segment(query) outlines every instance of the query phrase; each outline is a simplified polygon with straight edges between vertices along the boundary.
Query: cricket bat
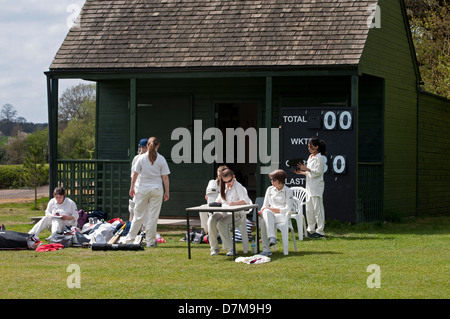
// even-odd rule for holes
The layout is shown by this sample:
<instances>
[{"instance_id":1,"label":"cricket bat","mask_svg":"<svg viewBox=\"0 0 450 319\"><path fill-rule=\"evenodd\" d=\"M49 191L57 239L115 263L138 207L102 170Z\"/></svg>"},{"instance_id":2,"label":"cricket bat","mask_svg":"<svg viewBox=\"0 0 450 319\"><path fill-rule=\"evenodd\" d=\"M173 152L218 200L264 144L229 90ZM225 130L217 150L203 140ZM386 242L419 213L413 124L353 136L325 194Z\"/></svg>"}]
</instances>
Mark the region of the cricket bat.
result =
<instances>
[{"instance_id":1,"label":"cricket bat","mask_svg":"<svg viewBox=\"0 0 450 319\"><path fill-rule=\"evenodd\" d=\"M108 244L114 244L116 242L123 232L127 224L126 221L124 224L116 233L109 241Z\"/></svg>"}]
</instances>

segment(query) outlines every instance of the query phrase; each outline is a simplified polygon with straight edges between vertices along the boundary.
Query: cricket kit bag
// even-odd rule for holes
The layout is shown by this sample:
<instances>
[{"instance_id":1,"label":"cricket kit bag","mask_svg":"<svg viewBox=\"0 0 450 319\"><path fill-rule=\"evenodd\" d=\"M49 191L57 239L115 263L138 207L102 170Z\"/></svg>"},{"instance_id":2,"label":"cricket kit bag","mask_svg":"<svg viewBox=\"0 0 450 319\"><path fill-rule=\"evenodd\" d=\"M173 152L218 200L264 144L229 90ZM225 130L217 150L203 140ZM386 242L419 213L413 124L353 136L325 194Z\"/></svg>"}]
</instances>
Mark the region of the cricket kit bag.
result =
<instances>
[{"instance_id":1,"label":"cricket kit bag","mask_svg":"<svg viewBox=\"0 0 450 319\"><path fill-rule=\"evenodd\" d=\"M143 245L139 244L117 244L97 243L92 243L91 247L93 251L103 250L101 251L116 250L144 250L144 249Z\"/></svg>"},{"instance_id":2,"label":"cricket kit bag","mask_svg":"<svg viewBox=\"0 0 450 319\"><path fill-rule=\"evenodd\" d=\"M0 230L0 250L18 250L35 249L40 243L39 238L32 234L16 232L14 231Z\"/></svg>"}]
</instances>

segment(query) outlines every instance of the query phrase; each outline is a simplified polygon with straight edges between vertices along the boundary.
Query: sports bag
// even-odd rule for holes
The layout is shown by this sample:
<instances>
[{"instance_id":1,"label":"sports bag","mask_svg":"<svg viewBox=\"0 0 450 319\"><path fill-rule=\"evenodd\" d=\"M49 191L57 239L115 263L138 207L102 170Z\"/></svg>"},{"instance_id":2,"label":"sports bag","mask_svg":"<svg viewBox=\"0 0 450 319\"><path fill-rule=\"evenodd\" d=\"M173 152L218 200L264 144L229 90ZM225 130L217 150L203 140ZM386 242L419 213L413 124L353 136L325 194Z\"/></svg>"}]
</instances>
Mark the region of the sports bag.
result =
<instances>
[{"instance_id":1,"label":"sports bag","mask_svg":"<svg viewBox=\"0 0 450 319\"><path fill-rule=\"evenodd\" d=\"M97 243L93 243L91 247L93 251L98 251L119 250L144 250L144 246L140 244L117 244Z\"/></svg>"},{"instance_id":2,"label":"sports bag","mask_svg":"<svg viewBox=\"0 0 450 319\"><path fill-rule=\"evenodd\" d=\"M50 237L50 244L60 244L64 246L64 248L66 248L72 246L73 240L74 235L69 233L52 233Z\"/></svg>"},{"instance_id":3,"label":"sports bag","mask_svg":"<svg viewBox=\"0 0 450 319\"><path fill-rule=\"evenodd\" d=\"M88 215L83 209L79 209L78 212L79 216L77 222L77 227L80 229L82 229L84 225L87 221L88 217Z\"/></svg>"},{"instance_id":4,"label":"sports bag","mask_svg":"<svg viewBox=\"0 0 450 319\"><path fill-rule=\"evenodd\" d=\"M203 228L194 228L192 227L190 228L189 237L190 235L189 239L191 243L195 243L199 244L201 243L205 243L204 238L206 234ZM186 234L183 240L186 241L188 240L187 235L188 234Z\"/></svg>"},{"instance_id":5,"label":"sports bag","mask_svg":"<svg viewBox=\"0 0 450 319\"><path fill-rule=\"evenodd\" d=\"M39 238L32 234L4 230L0 230L0 250L18 250L35 249L40 243Z\"/></svg>"},{"instance_id":6,"label":"sports bag","mask_svg":"<svg viewBox=\"0 0 450 319\"><path fill-rule=\"evenodd\" d=\"M103 220L106 221L108 216L108 213L101 211L97 209L93 212L88 213L87 219L96 217L99 221Z\"/></svg>"}]
</instances>

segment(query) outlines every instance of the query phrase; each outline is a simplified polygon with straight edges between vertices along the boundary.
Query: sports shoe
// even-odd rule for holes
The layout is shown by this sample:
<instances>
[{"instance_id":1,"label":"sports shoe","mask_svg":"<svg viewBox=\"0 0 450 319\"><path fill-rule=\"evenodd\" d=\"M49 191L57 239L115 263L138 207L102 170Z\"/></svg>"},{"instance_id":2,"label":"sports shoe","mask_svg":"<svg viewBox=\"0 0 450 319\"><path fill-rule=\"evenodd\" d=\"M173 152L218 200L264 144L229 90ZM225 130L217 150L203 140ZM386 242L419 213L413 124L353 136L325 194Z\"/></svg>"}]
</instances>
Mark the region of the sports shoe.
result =
<instances>
[{"instance_id":1,"label":"sports shoe","mask_svg":"<svg viewBox=\"0 0 450 319\"><path fill-rule=\"evenodd\" d=\"M214 256L219 254L220 250L218 249L211 249L211 256Z\"/></svg>"},{"instance_id":2,"label":"sports shoe","mask_svg":"<svg viewBox=\"0 0 450 319\"><path fill-rule=\"evenodd\" d=\"M269 240L269 245L272 246L277 244L278 242L276 238L274 237L270 237Z\"/></svg>"},{"instance_id":3,"label":"sports shoe","mask_svg":"<svg viewBox=\"0 0 450 319\"><path fill-rule=\"evenodd\" d=\"M308 237L311 238L316 238L314 239L326 237L324 235L317 233L308 233Z\"/></svg>"},{"instance_id":4,"label":"sports shoe","mask_svg":"<svg viewBox=\"0 0 450 319\"><path fill-rule=\"evenodd\" d=\"M234 256L234 255L233 251L228 251L226 255L226 256L230 256L228 257L233 256Z\"/></svg>"}]
</instances>

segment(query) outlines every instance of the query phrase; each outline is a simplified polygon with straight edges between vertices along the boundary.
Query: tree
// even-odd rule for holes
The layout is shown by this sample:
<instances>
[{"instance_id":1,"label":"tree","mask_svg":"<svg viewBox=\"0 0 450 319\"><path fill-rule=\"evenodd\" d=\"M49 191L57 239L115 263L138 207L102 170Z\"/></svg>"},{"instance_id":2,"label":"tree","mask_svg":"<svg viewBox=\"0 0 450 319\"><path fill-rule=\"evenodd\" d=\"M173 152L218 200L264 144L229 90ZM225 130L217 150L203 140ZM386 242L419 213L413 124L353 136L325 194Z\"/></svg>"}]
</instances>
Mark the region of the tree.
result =
<instances>
[{"instance_id":1,"label":"tree","mask_svg":"<svg viewBox=\"0 0 450 319\"><path fill-rule=\"evenodd\" d=\"M95 118L96 102L95 95L87 95L82 101L80 105L76 106L76 112L72 111L72 116L66 127L59 133L58 146L59 158L72 159L92 159L95 151ZM74 90L79 92L79 86L77 86L67 90ZM73 96L73 94L67 94L67 96ZM74 103L73 106L75 108Z\"/></svg>"},{"instance_id":2,"label":"tree","mask_svg":"<svg viewBox=\"0 0 450 319\"><path fill-rule=\"evenodd\" d=\"M8 103L9 104L4 104L1 109L0 114L3 119L2 120L2 131L5 136L10 136L13 128L15 119L17 116L17 112L14 107L13 105Z\"/></svg>"},{"instance_id":3,"label":"tree","mask_svg":"<svg viewBox=\"0 0 450 319\"><path fill-rule=\"evenodd\" d=\"M30 134L27 139L27 150L25 158L23 165L26 173L22 176L23 180L27 185L31 185L35 191L34 209L37 209L37 189L44 181L45 183L48 177L44 168L44 164L47 162L48 146L47 139L48 141L48 130L42 130L32 134Z\"/></svg>"},{"instance_id":4,"label":"tree","mask_svg":"<svg viewBox=\"0 0 450 319\"><path fill-rule=\"evenodd\" d=\"M26 142L27 138L27 134L23 133L19 133L18 135L13 137L9 137L4 147L7 158L7 164L22 164L25 158L27 145Z\"/></svg>"},{"instance_id":5,"label":"tree","mask_svg":"<svg viewBox=\"0 0 450 319\"><path fill-rule=\"evenodd\" d=\"M17 117L15 120L15 122L21 125L26 124L27 122L25 118L23 117Z\"/></svg>"},{"instance_id":6,"label":"tree","mask_svg":"<svg viewBox=\"0 0 450 319\"><path fill-rule=\"evenodd\" d=\"M3 105L0 114L1 112L2 117L11 122L13 122L17 115L17 112L12 104L11 104L8 103Z\"/></svg>"},{"instance_id":7,"label":"tree","mask_svg":"<svg viewBox=\"0 0 450 319\"><path fill-rule=\"evenodd\" d=\"M418 64L424 84L424 89L428 91L445 97L450 98L450 3L446 0L406 0L406 5L413 39L417 55Z\"/></svg>"},{"instance_id":8,"label":"tree","mask_svg":"<svg viewBox=\"0 0 450 319\"><path fill-rule=\"evenodd\" d=\"M88 116L86 109L83 107L83 103L87 100L95 100L96 84L84 84L82 83L72 87L65 90L62 95L59 101L59 108L58 113L59 117L59 121L66 123L73 120L82 119Z\"/></svg>"}]
</instances>

